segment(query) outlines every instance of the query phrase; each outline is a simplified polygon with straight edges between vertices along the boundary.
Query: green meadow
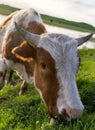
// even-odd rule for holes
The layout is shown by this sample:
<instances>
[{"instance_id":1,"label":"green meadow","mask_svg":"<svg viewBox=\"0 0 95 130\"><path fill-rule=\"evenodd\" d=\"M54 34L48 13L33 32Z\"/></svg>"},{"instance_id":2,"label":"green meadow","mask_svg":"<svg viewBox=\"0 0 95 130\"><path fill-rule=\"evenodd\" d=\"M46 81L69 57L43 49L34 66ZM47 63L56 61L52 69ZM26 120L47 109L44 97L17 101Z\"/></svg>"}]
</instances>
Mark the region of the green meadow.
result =
<instances>
[{"instance_id":1,"label":"green meadow","mask_svg":"<svg viewBox=\"0 0 95 130\"><path fill-rule=\"evenodd\" d=\"M81 62L77 76L76 80L78 87L81 99L85 107L85 109L82 117L79 119L73 121L73 120L69 122L62 122L59 120L57 120L55 125L53 126L50 125L50 117L47 111L47 109L40 97L34 86L34 84L29 84L27 93L26 94L19 96L18 94L22 81L16 82L14 85L10 84L6 84L2 90L0 92L0 130L94 130L95 128L95 50L90 50L87 49L83 50L79 50L80 58L81 58ZM13 81L14 80L17 78L16 73L15 73L13 77Z\"/></svg>"},{"instance_id":2,"label":"green meadow","mask_svg":"<svg viewBox=\"0 0 95 130\"><path fill-rule=\"evenodd\" d=\"M47 109L36 90L34 85L33 83L28 85L28 91L23 95L18 96L19 91L22 81L17 81L13 83L8 84L6 83L4 87L0 92L0 130L95 130L95 50L93 49L81 49L83 50L79 50L80 58L80 65L79 70L76 77L76 80L80 96L83 103L85 107L85 109L82 117L76 120L72 120L69 122L63 122L58 119L54 125L52 127L50 124L50 117L47 111ZM64 20L59 21L55 20L53 20L57 18L53 17L42 15L42 17L45 23L51 24L51 23L55 25L59 23L58 27L59 26L61 27L60 23ZM17 9L10 7L11 6L0 5L0 14L8 15L9 14ZM80 29L84 28L84 31L95 32L95 28L90 25L88 25L84 23L76 23L75 21L76 25L75 28L81 28ZM73 29L74 27L74 23L70 24L69 23L71 21L66 21L68 24L67 25L62 23L62 26L68 28L72 26ZM13 81L17 80L17 75L15 72L13 76ZM8 75L7 74L6 81L8 77Z\"/></svg>"}]
</instances>

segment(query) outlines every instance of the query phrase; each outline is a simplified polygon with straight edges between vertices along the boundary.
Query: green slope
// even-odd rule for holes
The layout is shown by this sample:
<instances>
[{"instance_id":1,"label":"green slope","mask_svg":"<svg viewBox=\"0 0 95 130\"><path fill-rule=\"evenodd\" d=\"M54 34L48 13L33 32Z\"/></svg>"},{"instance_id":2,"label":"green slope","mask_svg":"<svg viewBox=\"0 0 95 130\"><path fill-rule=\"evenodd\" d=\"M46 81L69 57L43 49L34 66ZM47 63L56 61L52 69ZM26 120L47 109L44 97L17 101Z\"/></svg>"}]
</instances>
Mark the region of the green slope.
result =
<instances>
[{"instance_id":1,"label":"green slope","mask_svg":"<svg viewBox=\"0 0 95 130\"><path fill-rule=\"evenodd\" d=\"M13 12L17 10L21 10L20 9L9 6L8 5L0 4L0 14L4 15L8 15Z\"/></svg>"},{"instance_id":2,"label":"green slope","mask_svg":"<svg viewBox=\"0 0 95 130\"><path fill-rule=\"evenodd\" d=\"M42 18L45 23L52 25L61 27L70 29L75 30L86 32L90 32L95 33L95 27L92 26L88 24L80 22L81 23L77 22L71 21L59 18L49 16L45 15L42 14Z\"/></svg>"},{"instance_id":3,"label":"green slope","mask_svg":"<svg viewBox=\"0 0 95 130\"><path fill-rule=\"evenodd\" d=\"M94 27L90 25L89 24L76 22L63 19L50 16L41 14L42 18L44 22L44 23L49 24L55 26L66 28L80 31L86 32L95 33L95 27ZM7 15L8 15L12 12L20 9L16 8L6 5L0 4L0 14Z\"/></svg>"}]
</instances>

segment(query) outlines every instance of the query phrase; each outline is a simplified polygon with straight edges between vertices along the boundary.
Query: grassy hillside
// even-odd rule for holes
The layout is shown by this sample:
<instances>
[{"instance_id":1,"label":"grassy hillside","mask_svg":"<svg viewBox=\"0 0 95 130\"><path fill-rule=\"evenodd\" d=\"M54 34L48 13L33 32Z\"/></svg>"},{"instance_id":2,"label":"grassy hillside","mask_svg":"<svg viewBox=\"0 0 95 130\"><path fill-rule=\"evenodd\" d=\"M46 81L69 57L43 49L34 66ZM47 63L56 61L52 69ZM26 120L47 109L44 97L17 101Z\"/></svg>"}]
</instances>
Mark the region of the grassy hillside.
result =
<instances>
[{"instance_id":1,"label":"grassy hillside","mask_svg":"<svg viewBox=\"0 0 95 130\"><path fill-rule=\"evenodd\" d=\"M21 10L20 9L9 6L8 5L0 4L0 14L4 15L8 15L13 12L17 10Z\"/></svg>"},{"instance_id":2,"label":"grassy hillside","mask_svg":"<svg viewBox=\"0 0 95 130\"><path fill-rule=\"evenodd\" d=\"M90 32L95 33L95 28L92 26L88 24L84 23L80 23L72 21L70 21L63 19L49 16L45 15L41 14L43 15L41 15L44 22L48 24L60 27L71 29L85 32Z\"/></svg>"},{"instance_id":3,"label":"grassy hillside","mask_svg":"<svg viewBox=\"0 0 95 130\"><path fill-rule=\"evenodd\" d=\"M72 21L70 21L63 19L54 17L41 14L42 18L44 22L44 23L52 25L61 27L75 30L86 32L90 32L95 33L95 27L94 27L90 25L85 23L81 23ZM7 15L16 10L20 10L17 8L16 8L6 5L0 4L0 14Z\"/></svg>"},{"instance_id":4,"label":"grassy hillside","mask_svg":"<svg viewBox=\"0 0 95 130\"><path fill-rule=\"evenodd\" d=\"M33 84L29 85L29 86L28 90L26 94L21 96L18 96L19 89L21 84L21 82L18 82L18 83L14 85L10 85L10 84L4 86L3 90L0 91L0 130L95 130L95 50L80 50L79 53L80 53L81 61L81 65L77 75L77 82L80 95L83 103L85 107L84 113L82 117L81 118L74 121L63 123L59 120L58 119L56 123L54 126L50 126L49 122L50 120L50 118L47 112L47 110L38 93L35 89Z\"/></svg>"}]
</instances>

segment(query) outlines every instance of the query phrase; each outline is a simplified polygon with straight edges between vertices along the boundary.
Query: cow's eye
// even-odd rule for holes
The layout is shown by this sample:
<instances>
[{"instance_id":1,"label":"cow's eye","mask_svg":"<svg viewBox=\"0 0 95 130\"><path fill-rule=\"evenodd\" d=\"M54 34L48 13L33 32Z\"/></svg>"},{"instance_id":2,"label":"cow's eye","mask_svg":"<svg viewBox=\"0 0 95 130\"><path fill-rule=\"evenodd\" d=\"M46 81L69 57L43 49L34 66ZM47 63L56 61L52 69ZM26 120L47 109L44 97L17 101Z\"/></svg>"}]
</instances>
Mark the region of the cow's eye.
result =
<instances>
[{"instance_id":1,"label":"cow's eye","mask_svg":"<svg viewBox=\"0 0 95 130\"><path fill-rule=\"evenodd\" d=\"M40 65L42 69L46 69L46 65L43 61L41 64L40 62Z\"/></svg>"}]
</instances>

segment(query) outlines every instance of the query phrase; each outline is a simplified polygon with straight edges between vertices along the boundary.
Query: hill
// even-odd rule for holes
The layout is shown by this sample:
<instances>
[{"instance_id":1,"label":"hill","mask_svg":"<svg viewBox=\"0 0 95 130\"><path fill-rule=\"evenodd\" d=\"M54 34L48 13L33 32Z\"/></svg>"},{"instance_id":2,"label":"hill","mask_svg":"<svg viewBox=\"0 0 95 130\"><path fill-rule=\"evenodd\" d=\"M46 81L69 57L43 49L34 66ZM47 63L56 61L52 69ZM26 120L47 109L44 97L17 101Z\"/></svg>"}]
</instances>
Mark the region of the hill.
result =
<instances>
[{"instance_id":1,"label":"hill","mask_svg":"<svg viewBox=\"0 0 95 130\"><path fill-rule=\"evenodd\" d=\"M93 26L86 23L77 22L71 21L64 19L54 17L42 14L41 13L42 20L43 18L44 23L49 24L55 26L66 28L80 31L85 32L95 33L95 27L93 27ZM4 15L8 15L13 12L17 10L21 10L19 8L15 8L7 5L1 4L0 5L0 14Z\"/></svg>"}]
</instances>

